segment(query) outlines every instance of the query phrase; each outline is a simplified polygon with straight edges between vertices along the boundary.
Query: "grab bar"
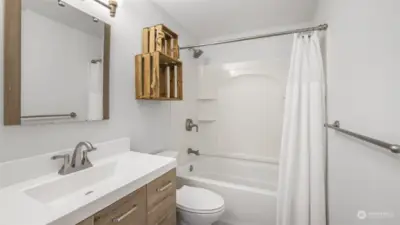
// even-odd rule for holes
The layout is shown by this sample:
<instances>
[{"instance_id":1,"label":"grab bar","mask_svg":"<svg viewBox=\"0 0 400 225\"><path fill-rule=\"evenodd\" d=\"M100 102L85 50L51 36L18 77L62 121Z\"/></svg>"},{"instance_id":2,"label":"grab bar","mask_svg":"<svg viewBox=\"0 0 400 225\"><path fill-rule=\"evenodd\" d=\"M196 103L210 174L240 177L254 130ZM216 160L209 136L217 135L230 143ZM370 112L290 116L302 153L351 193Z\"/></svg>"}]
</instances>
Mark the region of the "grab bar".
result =
<instances>
[{"instance_id":1,"label":"grab bar","mask_svg":"<svg viewBox=\"0 0 400 225\"><path fill-rule=\"evenodd\" d=\"M334 124L325 124L325 127L333 129L340 132L356 138L364 141L378 146L389 150L393 153L399 154L400 152L400 145L387 143L387 142L382 141L366 136L356 133L340 128L340 123L339 121L335 121Z\"/></svg>"},{"instance_id":2,"label":"grab bar","mask_svg":"<svg viewBox=\"0 0 400 225\"><path fill-rule=\"evenodd\" d=\"M67 117L76 118L77 116L78 115L74 112L72 112L68 114L58 114L42 115L37 115L25 116L21 116L22 119L40 118L44 118L59 117Z\"/></svg>"}]
</instances>

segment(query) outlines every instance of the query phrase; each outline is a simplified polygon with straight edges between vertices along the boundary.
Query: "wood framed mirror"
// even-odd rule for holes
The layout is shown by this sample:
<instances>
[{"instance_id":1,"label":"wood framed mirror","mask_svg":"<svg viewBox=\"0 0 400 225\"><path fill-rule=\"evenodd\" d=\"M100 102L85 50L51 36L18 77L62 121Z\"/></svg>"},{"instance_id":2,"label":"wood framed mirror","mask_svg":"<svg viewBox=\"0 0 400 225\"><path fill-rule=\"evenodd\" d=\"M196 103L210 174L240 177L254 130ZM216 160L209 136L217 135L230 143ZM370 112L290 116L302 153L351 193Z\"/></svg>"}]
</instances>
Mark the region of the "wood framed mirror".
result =
<instances>
[{"instance_id":1,"label":"wood framed mirror","mask_svg":"<svg viewBox=\"0 0 400 225\"><path fill-rule=\"evenodd\" d=\"M4 125L13 125L78 121L109 120L110 91L109 84L111 26L92 16L61 1L23 0L4 0Z\"/></svg>"}]
</instances>

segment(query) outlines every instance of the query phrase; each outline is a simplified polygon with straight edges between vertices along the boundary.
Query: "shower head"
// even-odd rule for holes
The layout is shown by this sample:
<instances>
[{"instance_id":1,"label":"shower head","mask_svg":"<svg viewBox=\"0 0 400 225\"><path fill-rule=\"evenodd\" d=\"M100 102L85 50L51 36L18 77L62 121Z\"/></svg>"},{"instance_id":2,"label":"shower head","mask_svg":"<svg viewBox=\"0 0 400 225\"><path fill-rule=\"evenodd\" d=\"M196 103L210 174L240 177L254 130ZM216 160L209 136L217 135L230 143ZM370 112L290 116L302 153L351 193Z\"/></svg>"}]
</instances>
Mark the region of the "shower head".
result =
<instances>
[{"instance_id":1,"label":"shower head","mask_svg":"<svg viewBox=\"0 0 400 225\"><path fill-rule=\"evenodd\" d=\"M58 0L58 5L61 7L65 7L66 6L64 1L62 0Z\"/></svg>"},{"instance_id":2,"label":"shower head","mask_svg":"<svg viewBox=\"0 0 400 225\"><path fill-rule=\"evenodd\" d=\"M201 57L200 56L204 53L201 49L190 48L192 49L189 49L193 51L193 57L197 59Z\"/></svg>"}]
</instances>

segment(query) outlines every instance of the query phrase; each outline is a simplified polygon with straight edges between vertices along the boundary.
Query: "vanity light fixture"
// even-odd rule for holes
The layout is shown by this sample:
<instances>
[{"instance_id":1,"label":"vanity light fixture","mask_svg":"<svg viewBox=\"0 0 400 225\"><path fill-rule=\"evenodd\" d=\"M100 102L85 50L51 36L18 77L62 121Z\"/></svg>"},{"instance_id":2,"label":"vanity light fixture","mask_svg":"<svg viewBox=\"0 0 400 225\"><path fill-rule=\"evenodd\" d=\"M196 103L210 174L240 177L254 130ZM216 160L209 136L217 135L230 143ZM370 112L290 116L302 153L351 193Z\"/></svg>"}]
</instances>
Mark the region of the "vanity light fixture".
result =
<instances>
[{"instance_id":1,"label":"vanity light fixture","mask_svg":"<svg viewBox=\"0 0 400 225\"><path fill-rule=\"evenodd\" d=\"M94 0L94 1L107 8L110 10L110 15L111 17L115 17L116 11L116 10L118 6L117 0L108 0L108 4L107 4L101 0Z\"/></svg>"},{"instance_id":2,"label":"vanity light fixture","mask_svg":"<svg viewBox=\"0 0 400 225\"><path fill-rule=\"evenodd\" d=\"M65 7L66 6L64 1L60 0L58 0L58 5L62 7Z\"/></svg>"}]
</instances>

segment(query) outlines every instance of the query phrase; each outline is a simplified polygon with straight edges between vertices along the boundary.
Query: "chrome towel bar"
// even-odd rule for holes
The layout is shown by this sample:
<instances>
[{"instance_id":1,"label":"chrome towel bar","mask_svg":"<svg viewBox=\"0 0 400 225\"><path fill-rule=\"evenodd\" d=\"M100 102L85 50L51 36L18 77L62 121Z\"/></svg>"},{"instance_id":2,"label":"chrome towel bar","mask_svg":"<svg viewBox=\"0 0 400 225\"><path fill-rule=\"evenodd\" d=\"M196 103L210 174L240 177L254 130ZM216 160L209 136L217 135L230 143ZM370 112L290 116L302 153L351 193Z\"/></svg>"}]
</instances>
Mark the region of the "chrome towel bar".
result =
<instances>
[{"instance_id":1,"label":"chrome towel bar","mask_svg":"<svg viewBox=\"0 0 400 225\"><path fill-rule=\"evenodd\" d=\"M77 116L78 115L74 112L72 112L68 114L57 114L41 115L37 115L25 116L21 116L21 119L25 119L38 118L44 118L61 117L67 117L76 118Z\"/></svg>"},{"instance_id":2,"label":"chrome towel bar","mask_svg":"<svg viewBox=\"0 0 400 225\"><path fill-rule=\"evenodd\" d=\"M369 137L356 133L340 128L340 123L339 121L335 121L334 124L325 124L325 127L333 129L337 131L348 135L364 141L378 146L389 150L393 153L399 154L400 152L400 145L387 143L387 142L382 141Z\"/></svg>"}]
</instances>

